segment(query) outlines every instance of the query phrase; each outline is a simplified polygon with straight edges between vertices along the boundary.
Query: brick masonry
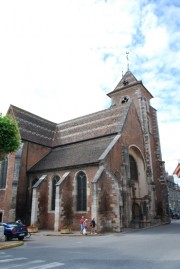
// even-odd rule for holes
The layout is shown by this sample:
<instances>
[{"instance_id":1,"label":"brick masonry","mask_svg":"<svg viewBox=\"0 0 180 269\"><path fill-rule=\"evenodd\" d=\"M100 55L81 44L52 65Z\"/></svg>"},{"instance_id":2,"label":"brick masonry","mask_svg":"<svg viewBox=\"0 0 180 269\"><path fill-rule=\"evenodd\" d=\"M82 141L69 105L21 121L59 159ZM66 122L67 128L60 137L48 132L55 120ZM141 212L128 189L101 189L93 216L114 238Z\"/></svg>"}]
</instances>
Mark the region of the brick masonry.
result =
<instances>
[{"instance_id":1,"label":"brick masonry","mask_svg":"<svg viewBox=\"0 0 180 269\"><path fill-rule=\"evenodd\" d=\"M37 225L42 229L60 230L67 222L73 230L79 230L79 221L82 215L89 220L94 216L97 223L97 231L102 232L111 231L120 232L123 227L144 227L155 222L160 217L167 218L167 202L164 198L167 188L161 186L164 182L164 167L162 162L156 110L151 107L150 102L152 96L142 83L135 78L132 73L128 71L114 90L108 94L112 101L112 106L108 109L57 125L54 124L13 106L9 109L9 114L14 110L14 115L18 116L20 123L20 131L23 143L20 152L9 155L7 180L7 185L5 189L0 190L0 210L3 215L3 221L11 221L19 218L30 225L32 214L37 217ZM84 171L87 181L87 210L83 212L76 211L77 197L77 175L78 171ZM34 202L37 207L37 212L32 212L32 190L33 180L38 179L43 175L47 175L36 189L38 195ZM56 209L51 211L52 178L59 175L60 180L56 187ZM132 182L129 155L133 157L136 163L138 172L138 179ZM129 81L129 84L124 85L124 80Z\"/></svg>"}]
</instances>

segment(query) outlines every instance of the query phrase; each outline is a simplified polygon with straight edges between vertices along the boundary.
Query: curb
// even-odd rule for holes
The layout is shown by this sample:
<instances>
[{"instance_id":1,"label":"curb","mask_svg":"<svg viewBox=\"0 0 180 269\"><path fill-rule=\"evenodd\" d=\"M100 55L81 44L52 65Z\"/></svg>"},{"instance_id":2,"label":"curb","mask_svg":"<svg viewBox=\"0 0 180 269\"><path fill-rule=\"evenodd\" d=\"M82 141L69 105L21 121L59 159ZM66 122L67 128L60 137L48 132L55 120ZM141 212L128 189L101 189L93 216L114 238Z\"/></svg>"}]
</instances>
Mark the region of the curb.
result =
<instances>
[{"instance_id":1,"label":"curb","mask_svg":"<svg viewBox=\"0 0 180 269\"><path fill-rule=\"evenodd\" d=\"M80 234L50 234L46 233L44 234L35 234L38 236L57 236L62 237L60 236L64 237L63 236L69 237L68 236L72 237L76 237L89 236L101 236L104 234L88 234L84 235Z\"/></svg>"},{"instance_id":2,"label":"curb","mask_svg":"<svg viewBox=\"0 0 180 269\"><path fill-rule=\"evenodd\" d=\"M0 251L2 249L6 249L20 246L24 245L24 244L23 240L22 242L14 243L1 246L0 247Z\"/></svg>"},{"instance_id":3,"label":"curb","mask_svg":"<svg viewBox=\"0 0 180 269\"><path fill-rule=\"evenodd\" d=\"M59 237L64 236L76 237L89 236L101 236L104 235L99 233L93 234L89 234L89 233L85 235L83 235L79 233L75 234L77 233L53 233L49 232L51 233L45 232L37 232L39 233L34 233L35 236L61 236Z\"/></svg>"}]
</instances>

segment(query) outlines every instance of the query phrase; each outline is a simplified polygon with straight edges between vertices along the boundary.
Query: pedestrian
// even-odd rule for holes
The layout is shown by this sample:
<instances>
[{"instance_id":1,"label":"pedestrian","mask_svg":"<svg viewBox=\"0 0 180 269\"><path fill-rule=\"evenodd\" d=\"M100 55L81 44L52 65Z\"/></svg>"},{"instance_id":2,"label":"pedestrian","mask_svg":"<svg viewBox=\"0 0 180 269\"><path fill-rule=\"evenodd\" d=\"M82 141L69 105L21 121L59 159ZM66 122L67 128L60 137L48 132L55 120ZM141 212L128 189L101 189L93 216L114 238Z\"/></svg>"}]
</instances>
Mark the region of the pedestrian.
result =
<instances>
[{"instance_id":1,"label":"pedestrian","mask_svg":"<svg viewBox=\"0 0 180 269\"><path fill-rule=\"evenodd\" d=\"M84 220L84 216L82 216L80 220L80 233L83 234L83 230L84 226L83 227Z\"/></svg>"},{"instance_id":2,"label":"pedestrian","mask_svg":"<svg viewBox=\"0 0 180 269\"><path fill-rule=\"evenodd\" d=\"M23 224L21 220L20 219L15 222L22 225Z\"/></svg>"},{"instance_id":3,"label":"pedestrian","mask_svg":"<svg viewBox=\"0 0 180 269\"><path fill-rule=\"evenodd\" d=\"M85 219L83 223L83 235L87 235L87 221L89 220Z\"/></svg>"},{"instance_id":4,"label":"pedestrian","mask_svg":"<svg viewBox=\"0 0 180 269\"><path fill-rule=\"evenodd\" d=\"M91 229L91 234L95 234L95 230L96 224L95 219L94 217L91 221L90 225Z\"/></svg>"}]
</instances>

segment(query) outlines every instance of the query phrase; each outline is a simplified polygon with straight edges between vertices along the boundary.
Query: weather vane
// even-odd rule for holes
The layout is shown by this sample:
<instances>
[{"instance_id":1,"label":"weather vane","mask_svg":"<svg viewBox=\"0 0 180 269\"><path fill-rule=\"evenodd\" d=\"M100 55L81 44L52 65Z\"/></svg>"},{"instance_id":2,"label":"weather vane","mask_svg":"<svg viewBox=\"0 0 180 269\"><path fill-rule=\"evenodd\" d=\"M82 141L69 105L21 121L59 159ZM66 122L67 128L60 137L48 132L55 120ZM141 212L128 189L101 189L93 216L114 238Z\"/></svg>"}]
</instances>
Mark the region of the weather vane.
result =
<instances>
[{"instance_id":1,"label":"weather vane","mask_svg":"<svg viewBox=\"0 0 180 269\"><path fill-rule=\"evenodd\" d=\"M127 64L127 71L129 71L129 57L128 59L129 52L126 52Z\"/></svg>"}]
</instances>

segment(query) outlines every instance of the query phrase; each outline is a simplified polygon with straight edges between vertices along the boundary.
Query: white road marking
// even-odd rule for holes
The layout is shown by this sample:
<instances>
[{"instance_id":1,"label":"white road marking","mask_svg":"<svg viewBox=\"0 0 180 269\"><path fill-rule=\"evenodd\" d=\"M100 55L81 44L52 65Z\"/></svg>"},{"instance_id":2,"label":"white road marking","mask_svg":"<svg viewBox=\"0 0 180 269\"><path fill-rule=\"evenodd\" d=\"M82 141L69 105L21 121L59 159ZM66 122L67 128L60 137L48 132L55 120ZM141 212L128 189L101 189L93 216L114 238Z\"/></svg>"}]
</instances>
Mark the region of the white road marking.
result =
<instances>
[{"instance_id":1,"label":"white road marking","mask_svg":"<svg viewBox=\"0 0 180 269\"><path fill-rule=\"evenodd\" d=\"M28 260L28 258L22 257L18 258L14 258L13 259L12 255L6 255L5 251L4 254L4 256L1 256L0 265L0 269L2 267L1 263L2 265L3 263L3 269L18 269L22 268L33 269L49 269L58 267L65 265L64 263L57 262L47 263L47 261L43 260L26 261L24 260ZM14 264L18 261L22 261L22 263ZM5 263L12 263L7 265L6 267ZM8 258L8 257L12 257L12 258Z\"/></svg>"},{"instance_id":2,"label":"white road marking","mask_svg":"<svg viewBox=\"0 0 180 269\"><path fill-rule=\"evenodd\" d=\"M28 267L26 266L32 266L34 264L42 263L46 261L42 260L36 260L34 261L26 262L22 264L14 265L13 265L3 268L6 269L21 268L21 267L26 268Z\"/></svg>"},{"instance_id":3,"label":"white road marking","mask_svg":"<svg viewBox=\"0 0 180 269\"><path fill-rule=\"evenodd\" d=\"M20 258L16 258L8 259L0 260L0 263L12 262L11 261L13 262L23 260L27 260L27 258L22 258L24 257Z\"/></svg>"},{"instance_id":4,"label":"white road marking","mask_svg":"<svg viewBox=\"0 0 180 269\"><path fill-rule=\"evenodd\" d=\"M50 263L48 264L35 267L31 267L27 269L47 269L54 268L59 266L63 266L64 264L65 263L53 262L55 263Z\"/></svg>"},{"instance_id":5,"label":"white road marking","mask_svg":"<svg viewBox=\"0 0 180 269\"><path fill-rule=\"evenodd\" d=\"M6 258L12 257L12 255L5 255L4 254L3 259ZM1 258L2 258L2 257L1 256Z\"/></svg>"}]
</instances>

